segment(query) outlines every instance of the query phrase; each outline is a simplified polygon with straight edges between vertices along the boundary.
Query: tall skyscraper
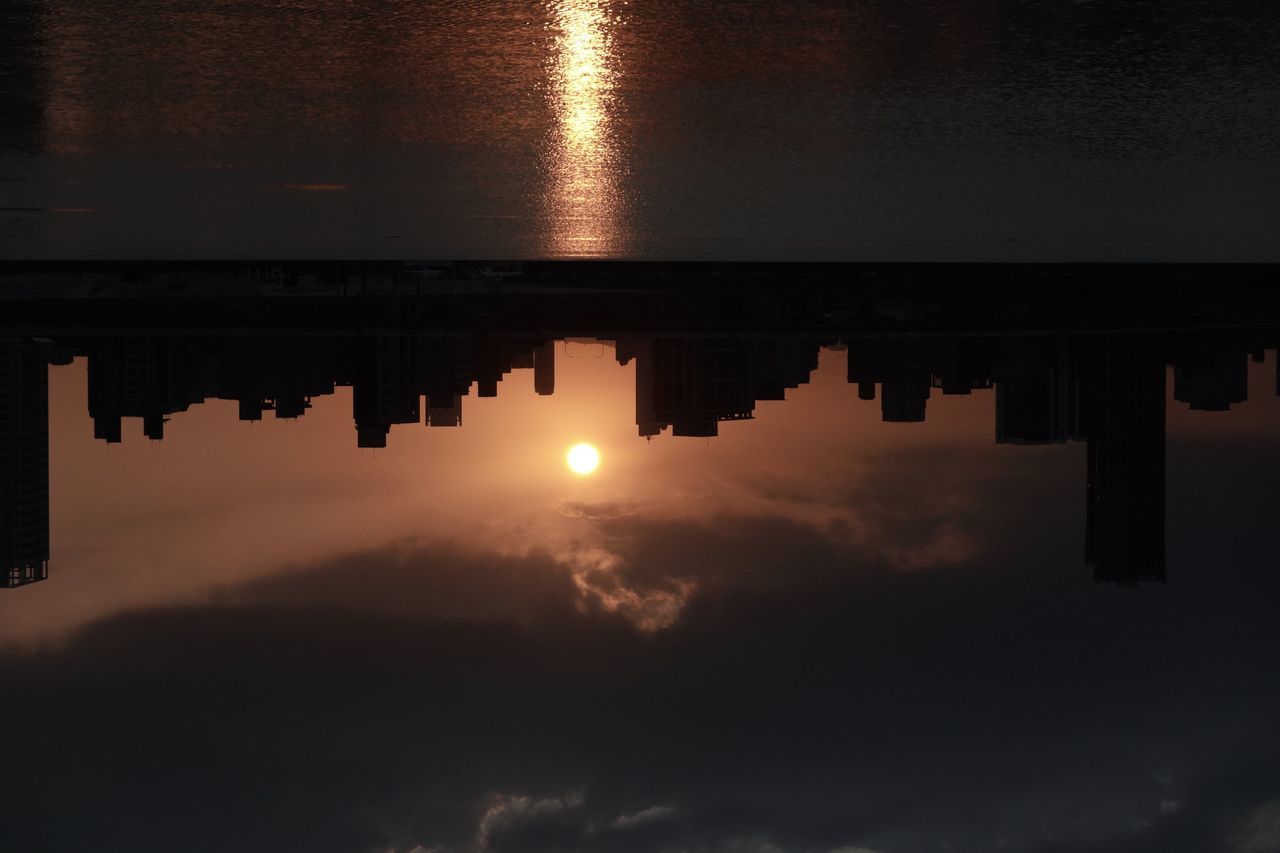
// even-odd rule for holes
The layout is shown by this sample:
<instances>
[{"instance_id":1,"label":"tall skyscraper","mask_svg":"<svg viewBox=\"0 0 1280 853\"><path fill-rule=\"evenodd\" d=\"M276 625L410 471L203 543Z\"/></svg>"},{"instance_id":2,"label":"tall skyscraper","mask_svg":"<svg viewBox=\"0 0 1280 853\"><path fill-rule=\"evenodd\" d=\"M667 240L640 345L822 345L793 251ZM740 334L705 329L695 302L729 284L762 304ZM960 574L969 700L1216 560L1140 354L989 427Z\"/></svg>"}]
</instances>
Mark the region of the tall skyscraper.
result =
<instances>
[{"instance_id":1,"label":"tall skyscraper","mask_svg":"<svg viewBox=\"0 0 1280 853\"><path fill-rule=\"evenodd\" d=\"M1095 580L1126 584L1165 580L1165 364L1150 345L1139 336L1127 338L1101 338L1092 345L1087 461L1086 560L1093 570Z\"/></svg>"},{"instance_id":2,"label":"tall skyscraper","mask_svg":"<svg viewBox=\"0 0 1280 853\"><path fill-rule=\"evenodd\" d=\"M474 342L470 338L456 335L419 335L417 339L418 357L418 385L426 400L425 424L429 427L456 427L462 424L462 397L469 393L473 363Z\"/></svg>"},{"instance_id":3,"label":"tall skyscraper","mask_svg":"<svg viewBox=\"0 0 1280 853\"><path fill-rule=\"evenodd\" d=\"M992 367L996 381L996 442L1008 444L1045 444L1065 442L1069 433L1070 347L1065 339L1049 336L1017 336L997 341L994 347Z\"/></svg>"},{"instance_id":4,"label":"tall skyscraper","mask_svg":"<svg viewBox=\"0 0 1280 853\"><path fill-rule=\"evenodd\" d=\"M636 421L638 436L646 438L651 438L660 434L663 428L656 413L654 396L656 383L653 338L649 336L633 335L625 335L618 338L615 353L618 363L623 366L635 360Z\"/></svg>"},{"instance_id":5,"label":"tall skyscraper","mask_svg":"<svg viewBox=\"0 0 1280 853\"><path fill-rule=\"evenodd\" d=\"M1065 442L1068 435L1068 385L1064 380L1062 371L1056 367L1031 365L996 382L996 442L1004 444L1048 444Z\"/></svg>"},{"instance_id":6,"label":"tall skyscraper","mask_svg":"<svg viewBox=\"0 0 1280 853\"><path fill-rule=\"evenodd\" d=\"M899 423L924 422L926 418L926 408L931 386L931 377L928 371L904 366L901 370L894 372L883 380L881 387L881 400L882 420L886 422Z\"/></svg>"},{"instance_id":7,"label":"tall skyscraper","mask_svg":"<svg viewBox=\"0 0 1280 853\"><path fill-rule=\"evenodd\" d=\"M360 340L357 367L353 391L353 414L356 426L358 447L377 448L385 447L391 426L397 424L416 423L420 421L420 398L417 386L418 358L414 339L407 336L377 335Z\"/></svg>"},{"instance_id":8,"label":"tall skyscraper","mask_svg":"<svg viewBox=\"0 0 1280 853\"><path fill-rule=\"evenodd\" d=\"M14 587L45 579L48 571L49 539L48 399L46 349L44 344L24 339L0 338L0 558L5 572L0 577L0 587Z\"/></svg>"},{"instance_id":9,"label":"tall skyscraper","mask_svg":"<svg viewBox=\"0 0 1280 853\"><path fill-rule=\"evenodd\" d=\"M555 384L555 341L550 340L541 344L534 350L533 357L535 392L539 395L548 396L554 394Z\"/></svg>"}]
</instances>

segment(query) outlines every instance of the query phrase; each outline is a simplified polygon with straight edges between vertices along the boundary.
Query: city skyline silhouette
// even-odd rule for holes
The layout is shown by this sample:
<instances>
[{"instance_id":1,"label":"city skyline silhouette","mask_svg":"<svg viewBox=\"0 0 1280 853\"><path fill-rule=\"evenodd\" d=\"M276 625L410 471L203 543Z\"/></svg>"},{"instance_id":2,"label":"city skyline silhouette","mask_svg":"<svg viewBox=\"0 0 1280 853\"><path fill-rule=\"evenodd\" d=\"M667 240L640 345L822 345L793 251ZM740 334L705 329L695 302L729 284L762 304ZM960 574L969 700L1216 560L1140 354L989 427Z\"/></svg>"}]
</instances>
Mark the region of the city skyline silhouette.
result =
<instances>
[{"instance_id":1,"label":"city skyline silhouette","mask_svg":"<svg viewBox=\"0 0 1280 853\"><path fill-rule=\"evenodd\" d=\"M849 394L879 409L882 422L905 425L926 420L931 397L990 393L994 398L993 441L1004 446L1085 443L1086 525L1084 560L1096 580L1125 584L1165 580L1165 391L1176 405L1218 413L1246 400L1248 366L1280 341L1275 326L1176 328L1124 331L1082 328L1054 332L1017 328L948 332L945 316L920 335L901 317L925 311L925 304L864 312L880 329L852 332L798 316L785 333L753 327L738 307L714 300L679 303L679 314L658 310L679 332L628 330L604 338L619 365L633 365L636 436L715 438L724 422L751 420L760 402L785 400L788 392L808 383L823 347L845 351ZM536 395L555 396L557 348L568 338L537 331L565 309L554 301L526 332L517 328L537 294L510 297L522 303L513 316L501 307L507 296L486 292L460 303L469 307L451 331L294 329L267 332L194 329L136 331L127 325L91 333L44 328L40 337L4 337L4 466L9 489L4 516L4 554L8 586L21 586L49 576L47 369L82 357L87 365L87 413L95 440L122 442L124 420L140 420L144 437L160 442L172 417L215 398L235 402L240 421L302 418L317 399L350 387L355 444L362 448L386 448L396 433L416 423L431 428L463 428L466 399L497 397L502 379L518 369L532 372ZM473 302L506 319L498 328L478 317ZM612 295L594 297L598 311L608 314ZM62 316L73 303L65 300L43 316ZM733 329L723 329L725 312L736 317Z\"/></svg>"}]
</instances>

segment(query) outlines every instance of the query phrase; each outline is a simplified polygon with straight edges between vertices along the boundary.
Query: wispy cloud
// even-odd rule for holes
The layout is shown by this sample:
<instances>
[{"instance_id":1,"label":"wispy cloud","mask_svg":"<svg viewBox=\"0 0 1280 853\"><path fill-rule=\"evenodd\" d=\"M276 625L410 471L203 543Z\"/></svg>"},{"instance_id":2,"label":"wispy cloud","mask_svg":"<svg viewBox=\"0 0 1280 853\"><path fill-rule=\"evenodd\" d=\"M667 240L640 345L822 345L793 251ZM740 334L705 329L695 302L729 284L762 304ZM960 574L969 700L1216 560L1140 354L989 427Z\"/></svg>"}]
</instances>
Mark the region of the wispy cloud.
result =
<instances>
[{"instance_id":1,"label":"wispy cloud","mask_svg":"<svg viewBox=\"0 0 1280 853\"><path fill-rule=\"evenodd\" d=\"M639 505L631 502L599 502L595 503L577 502L563 502L557 508L557 512L564 517L592 521L607 521L634 515L639 510Z\"/></svg>"},{"instance_id":2,"label":"wispy cloud","mask_svg":"<svg viewBox=\"0 0 1280 853\"><path fill-rule=\"evenodd\" d=\"M487 850L493 835L516 825L580 810L584 804L584 794L580 789L556 797L536 798L528 796L499 793L492 794L479 822L476 838L476 848L482 851Z\"/></svg>"},{"instance_id":3,"label":"wispy cloud","mask_svg":"<svg viewBox=\"0 0 1280 853\"><path fill-rule=\"evenodd\" d=\"M573 582L580 595L580 610L594 605L608 612L621 615L642 631L651 633L673 627L697 585L694 581L682 578L666 579L661 586L644 586L628 580L623 573L624 557L605 548L592 547L564 553L559 558L570 570Z\"/></svg>"},{"instance_id":4,"label":"wispy cloud","mask_svg":"<svg viewBox=\"0 0 1280 853\"><path fill-rule=\"evenodd\" d=\"M625 830L639 827L658 822L670 820L679 815L679 810L671 806L660 805L647 808L637 812L619 816L611 825L611 829Z\"/></svg>"}]
</instances>

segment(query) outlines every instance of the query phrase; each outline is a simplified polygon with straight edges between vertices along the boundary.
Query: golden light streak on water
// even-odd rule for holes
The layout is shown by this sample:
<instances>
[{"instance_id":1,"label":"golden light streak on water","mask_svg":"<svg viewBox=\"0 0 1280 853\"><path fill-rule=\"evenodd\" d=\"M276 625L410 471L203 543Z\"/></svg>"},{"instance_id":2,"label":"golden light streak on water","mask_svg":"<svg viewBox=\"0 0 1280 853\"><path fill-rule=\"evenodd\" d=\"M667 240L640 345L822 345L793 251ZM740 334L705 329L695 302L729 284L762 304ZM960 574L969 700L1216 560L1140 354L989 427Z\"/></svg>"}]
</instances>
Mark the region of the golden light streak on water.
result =
<instances>
[{"instance_id":1,"label":"golden light streak on water","mask_svg":"<svg viewBox=\"0 0 1280 853\"><path fill-rule=\"evenodd\" d=\"M547 228L546 254L556 256L625 256L629 243L621 186L625 165L613 118L620 75L613 34L621 23L609 0L560 0L550 6L554 38L549 68L549 94L555 119L548 164L548 184L543 211Z\"/></svg>"}]
</instances>

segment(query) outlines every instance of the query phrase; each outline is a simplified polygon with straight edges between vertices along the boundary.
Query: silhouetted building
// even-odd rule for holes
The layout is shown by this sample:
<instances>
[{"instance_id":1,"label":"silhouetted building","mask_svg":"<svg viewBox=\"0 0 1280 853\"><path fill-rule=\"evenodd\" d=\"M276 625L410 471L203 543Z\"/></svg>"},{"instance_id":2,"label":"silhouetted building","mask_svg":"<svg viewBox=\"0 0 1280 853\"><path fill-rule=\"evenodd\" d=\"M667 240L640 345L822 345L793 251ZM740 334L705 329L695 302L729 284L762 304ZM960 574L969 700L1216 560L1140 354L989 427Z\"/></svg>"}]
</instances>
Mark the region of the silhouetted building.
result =
<instances>
[{"instance_id":1,"label":"silhouetted building","mask_svg":"<svg viewBox=\"0 0 1280 853\"><path fill-rule=\"evenodd\" d=\"M1087 453L1086 558L1097 580L1126 584L1165 580L1165 364L1142 337L1098 339L1091 348L1090 371L1091 392Z\"/></svg>"},{"instance_id":2,"label":"silhouetted building","mask_svg":"<svg viewBox=\"0 0 1280 853\"><path fill-rule=\"evenodd\" d=\"M163 439L164 424L168 421L160 411L147 412L143 417L143 432L145 437L155 441L159 441Z\"/></svg>"},{"instance_id":3,"label":"silhouetted building","mask_svg":"<svg viewBox=\"0 0 1280 853\"><path fill-rule=\"evenodd\" d=\"M249 422L262 420L264 411L271 405L263 400L256 398L250 399L242 399L238 400L238 416L239 420Z\"/></svg>"},{"instance_id":4,"label":"silhouetted building","mask_svg":"<svg viewBox=\"0 0 1280 853\"><path fill-rule=\"evenodd\" d=\"M353 412L357 433L358 446L364 448L386 447L387 436L392 425L419 422L419 395L416 382L418 362L414 339L406 336L378 335L360 340L357 369L353 389Z\"/></svg>"},{"instance_id":5,"label":"silhouetted building","mask_svg":"<svg viewBox=\"0 0 1280 853\"><path fill-rule=\"evenodd\" d=\"M933 386L945 395L967 395L978 389L989 389L992 384L990 377L991 371L986 358L986 339L951 339L937 342L936 366L933 373Z\"/></svg>"},{"instance_id":6,"label":"silhouetted building","mask_svg":"<svg viewBox=\"0 0 1280 853\"><path fill-rule=\"evenodd\" d=\"M996 381L996 442L1011 444L1045 444L1065 442L1068 436L1068 368L1066 347L1056 347L1056 341L1018 339L1007 343L1001 355L1000 374ZM1017 348L1017 352L1008 352L1010 346Z\"/></svg>"},{"instance_id":7,"label":"silhouetted building","mask_svg":"<svg viewBox=\"0 0 1280 853\"><path fill-rule=\"evenodd\" d=\"M122 417L142 418L144 435L153 440L162 440L168 415L182 411L203 401L212 382L208 372L213 369L215 360L206 349L207 342L200 339L144 336L98 339L89 350L88 382L89 410L94 422L94 437L110 442L120 442Z\"/></svg>"},{"instance_id":8,"label":"silhouetted building","mask_svg":"<svg viewBox=\"0 0 1280 853\"><path fill-rule=\"evenodd\" d=\"M883 421L900 423L925 421L927 401L930 395L931 377L926 371L904 367L903 369L884 379L881 384L881 405Z\"/></svg>"},{"instance_id":9,"label":"silhouetted building","mask_svg":"<svg viewBox=\"0 0 1280 853\"><path fill-rule=\"evenodd\" d=\"M216 375L211 385L216 397L237 401L240 420L260 421L266 411L273 411L278 419L300 418L311 406L312 398L333 393L335 378L340 372L338 362L348 354L339 339L327 339L308 336L275 336L271 337L244 337L222 342L217 349Z\"/></svg>"},{"instance_id":10,"label":"silhouetted building","mask_svg":"<svg viewBox=\"0 0 1280 853\"><path fill-rule=\"evenodd\" d=\"M723 421L751 419L757 400L784 400L787 391L807 382L818 361L818 339L794 336L740 338L732 337L669 336L657 337L623 335L616 341L616 358L623 366L635 360L636 420L639 435L651 438L670 426L674 436L707 437L718 435L718 424Z\"/></svg>"},{"instance_id":11,"label":"silhouetted building","mask_svg":"<svg viewBox=\"0 0 1280 853\"><path fill-rule=\"evenodd\" d=\"M1007 444L1043 444L1065 441L1065 424L1062 408L1058 403L1054 379L1050 370L1041 375L1025 375L996 382L996 442Z\"/></svg>"},{"instance_id":12,"label":"silhouetted building","mask_svg":"<svg viewBox=\"0 0 1280 853\"><path fill-rule=\"evenodd\" d=\"M432 427L456 427L462 425L462 405L460 396L456 395L451 399L438 406L434 401L430 401L427 410L426 425Z\"/></svg>"},{"instance_id":13,"label":"silhouetted building","mask_svg":"<svg viewBox=\"0 0 1280 853\"><path fill-rule=\"evenodd\" d=\"M674 436L709 437L717 435L719 421L751 419L754 406L745 365L745 349L741 342L726 338L701 338L663 337L650 340L647 353L637 353L637 421L641 435L652 435L670 425Z\"/></svg>"},{"instance_id":14,"label":"silhouetted building","mask_svg":"<svg viewBox=\"0 0 1280 853\"><path fill-rule=\"evenodd\" d=\"M750 360L749 368L752 385L750 392L755 401L773 400L778 401L785 399L787 392L809 382L812 373L818 366L820 345L816 339L808 337L786 336L754 338L748 339Z\"/></svg>"},{"instance_id":15,"label":"silhouetted building","mask_svg":"<svg viewBox=\"0 0 1280 853\"><path fill-rule=\"evenodd\" d=\"M635 377L636 421L638 436L646 438L651 438L660 434L664 426L657 419L654 398L656 382L653 338L646 336L623 336L617 339L615 353L618 363L624 366L635 360Z\"/></svg>"},{"instance_id":16,"label":"silhouetted building","mask_svg":"<svg viewBox=\"0 0 1280 853\"><path fill-rule=\"evenodd\" d=\"M120 443L122 436L122 414L123 394L121 374L122 353L115 341L95 341L90 345L87 370L88 378L88 412L93 424L93 438L111 443Z\"/></svg>"},{"instance_id":17,"label":"silhouetted building","mask_svg":"<svg viewBox=\"0 0 1280 853\"><path fill-rule=\"evenodd\" d=\"M1232 405L1243 402L1247 399L1248 377L1248 354L1243 352L1233 352L1207 348L1189 355L1180 357L1174 367L1174 400L1186 403L1194 410L1209 411L1228 411Z\"/></svg>"},{"instance_id":18,"label":"silhouetted building","mask_svg":"<svg viewBox=\"0 0 1280 853\"><path fill-rule=\"evenodd\" d=\"M554 394L555 384L555 365L556 343L550 340L541 344L534 350L533 359L535 392L539 395L548 396Z\"/></svg>"},{"instance_id":19,"label":"silhouetted building","mask_svg":"<svg viewBox=\"0 0 1280 853\"><path fill-rule=\"evenodd\" d=\"M495 398L498 393L497 388L504 375L512 369L515 353L514 348L499 338L486 336L476 340L474 365L476 373L477 396L483 398Z\"/></svg>"},{"instance_id":20,"label":"silhouetted building","mask_svg":"<svg viewBox=\"0 0 1280 853\"><path fill-rule=\"evenodd\" d=\"M293 419L300 418L312 406L309 397L281 397L276 398L273 404L276 418L281 419Z\"/></svg>"},{"instance_id":21,"label":"silhouetted building","mask_svg":"<svg viewBox=\"0 0 1280 853\"><path fill-rule=\"evenodd\" d=\"M847 372L847 381L851 384L856 384L858 389L858 399L866 401L876 400L876 385L886 372L881 361L882 352L876 341L862 339L851 341L846 344Z\"/></svg>"},{"instance_id":22,"label":"silhouetted building","mask_svg":"<svg viewBox=\"0 0 1280 853\"><path fill-rule=\"evenodd\" d=\"M875 398L874 386L878 383L880 388L882 419L886 422L921 422L925 421L927 401L930 395L933 377L924 348L916 342L898 339L861 339L848 342L847 379L858 386L860 399L871 400Z\"/></svg>"},{"instance_id":23,"label":"silhouetted building","mask_svg":"<svg viewBox=\"0 0 1280 853\"><path fill-rule=\"evenodd\" d=\"M426 335L418 337L419 365L419 387L426 399L427 410L426 425L430 427L459 426L462 421L462 398L470 391L473 348L470 338L452 335Z\"/></svg>"},{"instance_id":24,"label":"silhouetted building","mask_svg":"<svg viewBox=\"0 0 1280 853\"><path fill-rule=\"evenodd\" d=\"M0 586L13 587L45 579L48 573L49 541L48 399L46 349L44 344L25 339L0 338L0 558L5 573L0 578Z\"/></svg>"}]
</instances>

